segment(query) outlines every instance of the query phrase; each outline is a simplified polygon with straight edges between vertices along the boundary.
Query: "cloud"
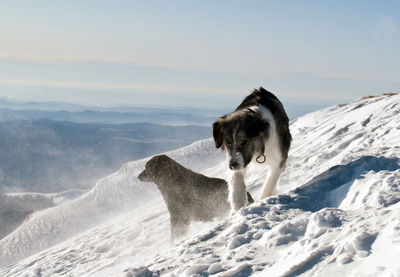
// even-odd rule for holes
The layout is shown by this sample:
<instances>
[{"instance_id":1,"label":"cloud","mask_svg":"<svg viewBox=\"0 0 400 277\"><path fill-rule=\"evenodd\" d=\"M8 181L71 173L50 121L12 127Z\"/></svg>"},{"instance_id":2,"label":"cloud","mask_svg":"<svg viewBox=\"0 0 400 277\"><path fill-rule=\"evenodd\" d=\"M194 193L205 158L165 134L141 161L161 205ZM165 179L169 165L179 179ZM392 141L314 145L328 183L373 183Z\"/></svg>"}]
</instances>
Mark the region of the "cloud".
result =
<instances>
[{"instance_id":1,"label":"cloud","mask_svg":"<svg viewBox=\"0 0 400 277\"><path fill-rule=\"evenodd\" d=\"M109 59L101 57L87 57L89 56L81 57L61 57L57 56L41 55L29 53L7 52L0 53L0 59L23 62L46 65L68 65L75 66L99 64L106 65L128 67L144 67L162 69L184 71L189 71L206 72L220 74L242 74L244 71L227 70L229 69L222 70L217 68L205 67L196 67L186 64L158 63L147 61L141 61L125 59Z\"/></svg>"},{"instance_id":2,"label":"cloud","mask_svg":"<svg viewBox=\"0 0 400 277\"><path fill-rule=\"evenodd\" d=\"M63 81L43 80L24 80L0 79L0 85L6 85L29 86L45 86L52 87L71 88L94 89L117 90L130 90L151 91L166 92L189 93L189 92L196 93L231 93L235 91L229 90L217 89L213 88L201 87L182 87L149 85L117 83L109 83L97 82L93 83L89 82L67 82ZM242 91L237 91L235 92L239 93Z\"/></svg>"}]
</instances>

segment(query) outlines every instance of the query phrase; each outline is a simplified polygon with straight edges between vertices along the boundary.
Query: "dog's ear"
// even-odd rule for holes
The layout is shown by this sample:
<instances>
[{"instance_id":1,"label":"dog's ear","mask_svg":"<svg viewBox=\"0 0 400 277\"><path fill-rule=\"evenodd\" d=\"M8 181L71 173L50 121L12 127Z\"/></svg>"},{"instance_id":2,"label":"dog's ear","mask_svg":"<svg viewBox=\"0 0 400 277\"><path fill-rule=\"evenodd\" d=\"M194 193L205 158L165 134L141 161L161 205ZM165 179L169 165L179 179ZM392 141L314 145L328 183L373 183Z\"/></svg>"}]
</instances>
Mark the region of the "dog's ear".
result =
<instances>
[{"instance_id":1,"label":"dog's ear","mask_svg":"<svg viewBox=\"0 0 400 277\"><path fill-rule=\"evenodd\" d=\"M258 136L260 133L268 130L270 126L269 122L258 116L248 115L246 118L245 123L246 121L246 135L251 138L254 137Z\"/></svg>"},{"instance_id":2,"label":"dog's ear","mask_svg":"<svg viewBox=\"0 0 400 277\"><path fill-rule=\"evenodd\" d=\"M220 148L222 146L223 140L223 122L225 117L226 116L220 118L220 119L213 123L212 127L213 131L213 136L216 148Z\"/></svg>"}]
</instances>

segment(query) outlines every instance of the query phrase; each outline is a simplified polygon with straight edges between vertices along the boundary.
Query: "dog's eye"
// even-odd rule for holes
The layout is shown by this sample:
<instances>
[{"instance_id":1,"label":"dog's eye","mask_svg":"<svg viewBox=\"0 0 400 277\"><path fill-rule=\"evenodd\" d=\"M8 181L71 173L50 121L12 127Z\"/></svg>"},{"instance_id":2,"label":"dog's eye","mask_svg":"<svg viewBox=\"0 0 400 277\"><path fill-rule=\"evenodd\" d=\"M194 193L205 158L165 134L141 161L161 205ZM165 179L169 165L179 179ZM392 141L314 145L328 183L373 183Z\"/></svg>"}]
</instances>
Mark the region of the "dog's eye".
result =
<instances>
[{"instance_id":1,"label":"dog's eye","mask_svg":"<svg viewBox=\"0 0 400 277\"><path fill-rule=\"evenodd\" d=\"M229 146L233 145L232 144L232 142L230 141L226 141L226 144Z\"/></svg>"},{"instance_id":2,"label":"dog's eye","mask_svg":"<svg viewBox=\"0 0 400 277\"><path fill-rule=\"evenodd\" d=\"M238 143L236 147L238 148L236 149L241 149L246 145L247 141L246 139L245 141L241 141L243 142Z\"/></svg>"}]
</instances>

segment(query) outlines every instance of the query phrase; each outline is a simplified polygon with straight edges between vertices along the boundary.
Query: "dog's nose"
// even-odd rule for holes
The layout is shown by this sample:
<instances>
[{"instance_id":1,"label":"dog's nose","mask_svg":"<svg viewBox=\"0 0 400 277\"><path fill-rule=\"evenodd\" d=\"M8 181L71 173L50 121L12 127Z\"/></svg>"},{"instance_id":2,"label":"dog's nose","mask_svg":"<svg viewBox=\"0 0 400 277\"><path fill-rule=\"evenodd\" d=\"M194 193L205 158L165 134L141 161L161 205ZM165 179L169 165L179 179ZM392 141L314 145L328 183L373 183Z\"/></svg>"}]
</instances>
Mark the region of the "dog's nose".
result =
<instances>
[{"instance_id":1,"label":"dog's nose","mask_svg":"<svg viewBox=\"0 0 400 277\"><path fill-rule=\"evenodd\" d=\"M229 168L232 170L238 168L239 164L237 161L233 160L231 160L229 164Z\"/></svg>"}]
</instances>

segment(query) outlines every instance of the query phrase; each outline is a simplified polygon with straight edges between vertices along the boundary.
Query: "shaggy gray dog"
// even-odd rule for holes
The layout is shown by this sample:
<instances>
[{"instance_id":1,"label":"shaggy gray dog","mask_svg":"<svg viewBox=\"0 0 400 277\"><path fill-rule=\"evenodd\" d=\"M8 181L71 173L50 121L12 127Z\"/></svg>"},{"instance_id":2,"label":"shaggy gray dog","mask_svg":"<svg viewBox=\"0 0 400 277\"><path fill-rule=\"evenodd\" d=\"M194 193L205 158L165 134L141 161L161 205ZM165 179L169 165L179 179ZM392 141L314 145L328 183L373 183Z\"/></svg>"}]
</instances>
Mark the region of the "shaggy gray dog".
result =
<instances>
[{"instance_id":1,"label":"shaggy gray dog","mask_svg":"<svg viewBox=\"0 0 400 277\"><path fill-rule=\"evenodd\" d=\"M225 180L217 178L211 178L192 171L184 167L172 159L165 155L158 155L149 160L145 166L145 170L141 172L138 178L144 182L152 182L156 184L162 195L166 204L170 214L171 232L171 241L186 234L191 221L201 221L206 222L218 218L222 218L228 215L230 211L230 205L228 201L228 186ZM248 193L249 204L254 202L250 194Z\"/></svg>"}]
</instances>

